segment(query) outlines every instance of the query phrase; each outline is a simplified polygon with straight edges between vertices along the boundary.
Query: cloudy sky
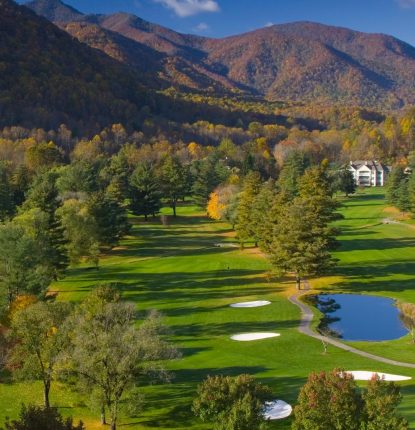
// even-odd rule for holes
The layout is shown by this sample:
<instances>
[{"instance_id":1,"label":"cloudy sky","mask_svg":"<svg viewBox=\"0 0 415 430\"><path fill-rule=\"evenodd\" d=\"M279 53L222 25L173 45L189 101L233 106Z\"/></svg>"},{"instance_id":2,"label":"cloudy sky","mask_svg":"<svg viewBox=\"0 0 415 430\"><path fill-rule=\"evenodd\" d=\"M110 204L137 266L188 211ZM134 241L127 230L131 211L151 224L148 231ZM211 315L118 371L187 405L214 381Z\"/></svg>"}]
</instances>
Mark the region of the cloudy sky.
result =
<instances>
[{"instance_id":1,"label":"cloudy sky","mask_svg":"<svg viewBox=\"0 0 415 430\"><path fill-rule=\"evenodd\" d=\"M221 37L248 31L268 25L303 20L314 21L334 25L344 26L358 30L370 32L380 32L390 34L415 45L415 0L62 0L83 12L92 13L110 13L120 11L131 12L147 20L158 23L182 32L196 33L212 37Z\"/></svg>"}]
</instances>

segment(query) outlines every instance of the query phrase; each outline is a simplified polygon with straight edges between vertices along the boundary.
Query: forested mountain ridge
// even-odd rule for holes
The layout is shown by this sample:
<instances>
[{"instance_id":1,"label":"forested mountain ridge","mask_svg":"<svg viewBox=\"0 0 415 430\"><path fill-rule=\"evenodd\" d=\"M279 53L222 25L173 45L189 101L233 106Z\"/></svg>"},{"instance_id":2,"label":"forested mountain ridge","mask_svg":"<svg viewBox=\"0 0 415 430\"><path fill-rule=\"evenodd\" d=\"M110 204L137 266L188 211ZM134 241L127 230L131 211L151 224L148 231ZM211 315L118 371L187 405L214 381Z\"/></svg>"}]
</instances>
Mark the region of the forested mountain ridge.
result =
<instances>
[{"instance_id":1,"label":"forested mountain ridge","mask_svg":"<svg viewBox=\"0 0 415 430\"><path fill-rule=\"evenodd\" d=\"M415 48L393 37L381 34L368 34L347 29L307 22L276 25L240 35L219 39L213 39L178 33L130 14L118 13L111 15L93 15L75 16L75 21L82 21L86 25L95 24L106 30L117 33L152 50L152 59L158 63L159 77L167 83L179 87L214 92L234 91L262 96L272 100L289 100L328 104L338 103L371 107L383 106L393 108L415 103ZM94 38L85 37L85 32L74 31L74 27L68 24L72 19L60 0L36 0L27 5L38 13L60 24L75 37L108 53L105 43L96 46ZM50 10L61 10L61 14L51 14Z\"/></svg>"},{"instance_id":2,"label":"forested mountain ridge","mask_svg":"<svg viewBox=\"0 0 415 430\"><path fill-rule=\"evenodd\" d=\"M64 22L80 20L84 19L84 14L72 7L63 3L58 0L36 0L34 1L30 1L26 6L30 8L35 10L37 14L43 16L47 19L51 21L60 22Z\"/></svg>"},{"instance_id":3,"label":"forested mountain ridge","mask_svg":"<svg viewBox=\"0 0 415 430\"><path fill-rule=\"evenodd\" d=\"M115 122L122 122L126 124L139 123L142 108L153 104L153 95L140 82L140 77L136 71L81 43L43 18L39 17L26 7L17 5L9 0L0 0L0 126L11 125L35 126L47 129L56 129L61 123L65 123L74 130L90 131Z\"/></svg>"}]
</instances>

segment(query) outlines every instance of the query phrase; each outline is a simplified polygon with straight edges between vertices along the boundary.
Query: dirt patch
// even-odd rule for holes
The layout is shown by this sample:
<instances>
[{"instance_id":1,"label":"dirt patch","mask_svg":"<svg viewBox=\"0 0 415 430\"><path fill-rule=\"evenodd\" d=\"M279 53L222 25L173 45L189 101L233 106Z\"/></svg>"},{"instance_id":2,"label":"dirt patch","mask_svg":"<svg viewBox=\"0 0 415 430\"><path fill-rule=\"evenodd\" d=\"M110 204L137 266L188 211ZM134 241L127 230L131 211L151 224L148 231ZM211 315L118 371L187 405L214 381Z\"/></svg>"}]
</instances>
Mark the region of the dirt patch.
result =
<instances>
[{"instance_id":1,"label":"dirt patch","mask_svg":"<svg viewBox=\"0 0 415 430\"><path fill-rule=\"evenodd\" d=\"M220 234L223 237L232 238L236 237L236 233L233 231L226 231L228 232L224 232Z\"/></svg>"},{"instance_id":2,"label":"dirt patch","mask_svg":"<svg viewBox=\"0 0 415 430\"><path fill-rule=\"evenodd\" d=\"M412 218L410 214L408 213L404 213L402 212L398 209L395 207L389 206L385 208L384 208L383 212L389 216L391 218L396 221L403 221L408 220Z\"/></svg>"},{"instance_id":3,"label":"dirt patch","mask_svg":"<svg viewBox=\"0 0 415 430\"><path fill-rule=\"evenodd\" d=\"M245 253L250 255L263 257L265 258L266 256L261 250L260 248L256 248L252 247L253 248L245 248L244 251Z\"/></svg>"}]
</instances>

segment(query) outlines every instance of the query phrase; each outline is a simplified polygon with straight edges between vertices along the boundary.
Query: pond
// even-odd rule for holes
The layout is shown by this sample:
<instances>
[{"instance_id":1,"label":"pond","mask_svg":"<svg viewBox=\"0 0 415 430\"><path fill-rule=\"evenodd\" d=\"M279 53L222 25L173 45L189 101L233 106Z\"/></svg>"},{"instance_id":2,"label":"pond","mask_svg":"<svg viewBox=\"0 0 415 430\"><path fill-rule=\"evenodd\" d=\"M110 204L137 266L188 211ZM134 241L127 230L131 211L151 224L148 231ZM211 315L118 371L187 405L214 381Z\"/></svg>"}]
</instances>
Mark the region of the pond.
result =
<instances>
[{"instance_id":1,"label":"pond","mask_svg":"<svg viewBox=\"0 0 415 430\"><path fill-rule=\"evenodd\" d=\"M336 334L343 339L349 341L381 341L397 339L406 335L408 331L400 320L398 310L393 299L375 296L346 294L325 294L317 296L318 308L326 315L325 324L329 331Z\"/></svg>"}]
</instances>

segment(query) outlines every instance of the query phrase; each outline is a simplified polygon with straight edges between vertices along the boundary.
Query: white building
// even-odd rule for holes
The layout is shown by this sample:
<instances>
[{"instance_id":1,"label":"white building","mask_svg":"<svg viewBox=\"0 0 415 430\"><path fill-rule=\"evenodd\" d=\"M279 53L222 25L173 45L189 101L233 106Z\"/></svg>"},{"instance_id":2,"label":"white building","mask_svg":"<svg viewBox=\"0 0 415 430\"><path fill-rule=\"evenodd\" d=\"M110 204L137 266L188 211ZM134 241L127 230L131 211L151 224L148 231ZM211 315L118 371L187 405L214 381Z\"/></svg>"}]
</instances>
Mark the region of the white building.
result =
<instances>
[{"instance_id":1,"label":"white building","mask_svg":"<svg viewBox=\"0 0 415 430\"><path fill-rule=\"evenodd\" d=\"M374 187L379 186L383 187L386 183L387 177L390 171L390 168L375 160L373 161L363 161L359 160L359 161L350 162L350 166L349 168L353 175L358 186L370 187L370 186Z\"/></svg>"}]
</instances>

